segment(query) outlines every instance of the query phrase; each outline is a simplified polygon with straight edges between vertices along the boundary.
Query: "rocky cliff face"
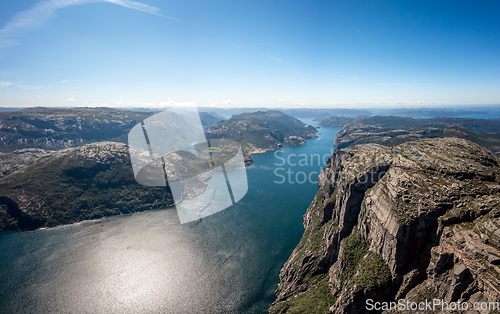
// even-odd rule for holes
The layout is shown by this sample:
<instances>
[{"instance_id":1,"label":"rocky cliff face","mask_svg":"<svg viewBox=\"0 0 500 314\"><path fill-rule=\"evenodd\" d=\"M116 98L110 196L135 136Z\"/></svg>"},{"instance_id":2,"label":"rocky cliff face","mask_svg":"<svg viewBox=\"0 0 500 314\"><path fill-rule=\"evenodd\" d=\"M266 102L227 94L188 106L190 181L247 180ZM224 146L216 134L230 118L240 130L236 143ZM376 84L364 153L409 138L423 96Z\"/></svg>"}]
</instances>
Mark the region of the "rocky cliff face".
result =
<instances>
[{"instance_id":1,"label":"rocky cliff face","mask_svg":"<svg viewBox=\"0 0 500 314\"><path fill-rule=\"evenodd\" d=\"M454 138L415 140L389 148L374 144L366 144L339 151L332 155L319 178L320 190L304 216L304 236L281 271L276 301L269 313L365 313L366 300L391 301L403 298L414 301L437 298L447 300L500 301L500 160L492 153L469 141Z\"/></svg>"}]
</instances>

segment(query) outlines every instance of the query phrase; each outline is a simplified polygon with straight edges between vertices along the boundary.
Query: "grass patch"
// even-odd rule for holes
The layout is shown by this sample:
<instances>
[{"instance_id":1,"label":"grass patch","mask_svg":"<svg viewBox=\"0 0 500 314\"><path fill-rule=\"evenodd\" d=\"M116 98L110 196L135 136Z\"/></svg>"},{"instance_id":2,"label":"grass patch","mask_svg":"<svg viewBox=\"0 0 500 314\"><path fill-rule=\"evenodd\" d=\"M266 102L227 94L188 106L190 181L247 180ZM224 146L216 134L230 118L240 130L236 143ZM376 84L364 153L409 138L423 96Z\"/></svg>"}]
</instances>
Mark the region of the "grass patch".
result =
<instances>
[{"instance_id":1,"label":"grass patch","mask_svg":"<svg viewBox=\"0 0 500 314\"><path fill-rule=\"evenodd\" d=\"M298 314L302 313L307 314L323 314L328 313L329 308L336 302L336 298L332 294L328 285L329 277L326 273L313 278L318 281L316 286L292 299L286 301L278 304L270 309L269 313L272 314L281 313Z\"/></svg>"},{"instance_id":2,"label":"grass patch","mask_svg":"<svg viewBox=\"0 0 500 314\"><path fill-rule=\"evenodd\" d=\"M381 287L391 280L392 280L392 276L389 268L383 259L377 254L370 251L360 263L358 268L360 272L355 276L354 280L359 289L374 290Z\"/></svg>"}]
</instances>

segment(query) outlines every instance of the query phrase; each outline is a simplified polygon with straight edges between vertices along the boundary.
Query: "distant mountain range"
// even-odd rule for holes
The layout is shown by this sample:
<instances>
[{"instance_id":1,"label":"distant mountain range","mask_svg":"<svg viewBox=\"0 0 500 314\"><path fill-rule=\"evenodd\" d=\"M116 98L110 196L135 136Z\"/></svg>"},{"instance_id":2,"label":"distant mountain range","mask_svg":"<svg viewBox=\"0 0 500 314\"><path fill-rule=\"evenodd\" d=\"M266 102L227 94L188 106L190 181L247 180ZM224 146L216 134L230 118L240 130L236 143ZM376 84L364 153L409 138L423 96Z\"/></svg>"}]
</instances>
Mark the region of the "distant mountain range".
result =
<instances>
[{"instance_id":1,"label":"distant mountain range","mask_svg":"<svg viewBox=\"0 0 500 314\"><path fill-rule=\"evenodd\" d=\"M157 112L132 111L108 108L79 108L65 109L43 108L30 108L16 111L10 111L0 112L0 152L10 152L24 148L38 148L54 150L79 146L85 144L102 141L110 141L126 143L128 133L133 126ZM201 121L204 127L208 129L213 123L219 122L221 118L205 112L200 112Z\"/></svg>"},{"instance_id":2,"label":"distant mountain range","mask_svg":"<svg viewBox=\"0 0 500 314\"><path fill-rule=\"evenodd\" d=\"M153 114L149 112L137 112L106 108L85 108L63 109L39 108L33 108L10 112L0 112L0 152L10 152L23 148L39 148L53 150L74 147L93 142L105 141L126 142L128 131L139 122Z\"/></svg>"},{"instance_id":3,"label":"distant mountain range","mask_svg":"<svg viewBox=\"0 0 500 314\"><path fill-rule=\"evenodd\" d=\"M99 108L55 109L34 108L0 113L0 230L13 229L28 229L65 224L112 215L129 213L174 205L168 187L159 188L143 186L137 183L132 170L128 148L126 144L128 133L133 126L155 113ZM200 112L200 117L208 139L228 138L242 143L246 165L251 164L251 153L282 148L288 145L306 145L304 138L315 137L316 128L305 126L302 122L279 111L269 111L237 115L223 122L215 113ZM200 181L195 184L198 192L203 191L207 184Z\"/></svg>"}]
</instances>

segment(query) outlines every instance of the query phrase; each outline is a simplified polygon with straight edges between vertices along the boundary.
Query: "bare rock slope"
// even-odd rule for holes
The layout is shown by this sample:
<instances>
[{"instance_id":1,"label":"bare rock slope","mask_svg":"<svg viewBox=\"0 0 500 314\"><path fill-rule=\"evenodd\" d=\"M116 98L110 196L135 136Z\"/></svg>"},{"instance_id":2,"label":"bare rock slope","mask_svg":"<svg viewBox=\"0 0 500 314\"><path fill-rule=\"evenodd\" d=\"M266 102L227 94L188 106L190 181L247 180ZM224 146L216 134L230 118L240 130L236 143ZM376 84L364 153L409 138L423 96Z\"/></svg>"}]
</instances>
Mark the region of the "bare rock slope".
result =
<instances>
[{"instance_id":1,"label":"bare rock slope","mask_svg":"<svg viewBox=\"0 0 500 314\"><path fill-rule=\"evenodd\" d=\"M55 153L55 151L41 149L39 148L26 148L14 151L10 153L4 153L0 152L0 178L33 163L37 160L41 158L49 156Z\"/></svg>"},{"instance_id":2,"label":"bare rock slope","mask_svg":"<svg viewBox=\"0 0 500 314\"><path fill-rule=\"evenodd\" d=\"M500 301L500 159L489 151L469 141L455 138L413 140L390 148L374 144L365 144L341 150L332 155L320 176L320 190L304 216L305 234L280 273L280 283L276 292L277 298L269 313L365 313L366 300L391 301L403 298L416 301L435 298L447 300Z\"/></svg>"}]
</instances>

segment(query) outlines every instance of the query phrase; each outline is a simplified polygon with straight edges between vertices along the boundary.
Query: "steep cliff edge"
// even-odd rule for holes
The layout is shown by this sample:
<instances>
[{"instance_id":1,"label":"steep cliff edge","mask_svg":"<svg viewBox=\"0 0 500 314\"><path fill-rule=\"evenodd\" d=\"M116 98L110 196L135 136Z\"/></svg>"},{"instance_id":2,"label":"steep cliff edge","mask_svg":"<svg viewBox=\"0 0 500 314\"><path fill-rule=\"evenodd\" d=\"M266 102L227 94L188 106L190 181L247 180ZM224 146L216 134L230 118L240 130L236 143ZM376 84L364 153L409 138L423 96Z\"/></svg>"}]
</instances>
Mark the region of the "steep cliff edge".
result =
<instances>
[{"instance_id":1,"label":"steep cliff edge","mask_svg":"<svg viewBox=\"0 0 500 314\"><path fill-rule=\"evenodd\" d=\"M374 144L367 144L341 150L331 156L319 178L320 190L304 216L305 234L280 273L280 283L276 292L277 298L269 313L365 313L366 300L391 301L399 299L418 300L438 298L446 300L500 301L500 159L486 149L466 140L453 138L415 140L389 148Z\"/></svg>"}]
</instances>

